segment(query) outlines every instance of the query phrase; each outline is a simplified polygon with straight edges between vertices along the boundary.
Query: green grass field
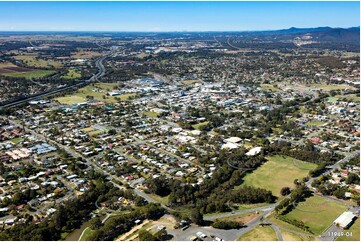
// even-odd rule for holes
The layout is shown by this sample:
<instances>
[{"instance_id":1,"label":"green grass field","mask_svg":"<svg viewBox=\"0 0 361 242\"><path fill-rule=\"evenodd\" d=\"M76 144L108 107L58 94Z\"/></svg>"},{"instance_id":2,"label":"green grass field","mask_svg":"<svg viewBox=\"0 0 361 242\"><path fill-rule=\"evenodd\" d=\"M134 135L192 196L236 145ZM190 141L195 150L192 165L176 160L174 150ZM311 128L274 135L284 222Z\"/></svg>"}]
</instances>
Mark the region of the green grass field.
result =
<instances>
[{"instance_id":1,"label":"green grass field","mask_svg":"<svg viewBox=\"0 0 361 242\"><path fill-rule=\"evenodd\" d=\"M298 234L294 233L284 229L280 229L282 236L284 241L313 241L316 239L312 236L305 236Z\"/></svg>"},{"instance_id":2,"label":"green grass field","mask_svg":"<svg viewBox=\"0 0 361 242\"><path fill-rule=\"evenodd\" d=\"M81 77L81 75L77 70L73 69L69 69L66 75L62 76L63 78L68 79L77 79Z\"/></svg>"},{"instance_id":3,"label":"green grass field","mask_svg":"<svg viewBox=\"0 0 361 242\"><path fill-rule=\"evenodd\" d=\"M18 137L16 138L10 140L10 141L16 144L17 144L22 140L24 139L22 137Z\"/></svg>"},{"instance_id":4,"label":"green grass field","mask_svg":"<svg viewBox=\"0 0 361 242\"><path fill-rule=\"evenodd\" d=\"M319 235L329 227L337 217L341 215L347 208L345 205L339 204L335 202L327 200L324 198L316 196L313 196L306 199L306 201L299 203L296 208L295 208L289 213L285 217L289 219L294 219L298 221L302 221L306 226L309 226L310 231L312 231L315 235Z\"/></svg>"},{"instance_id":5,"label":"green grass field","mask_svg":"<svg viewBox=\"0 0 361 242\"><path fill-rule=\"evenodd\" d=\"M315 121L317 120L313 121L310 121L306 123L306 125L311 126L320 126L324 124L325 124L325 122L319 121Z\"/></svg>"},{"instance_id":6,"label":"green grass field","mask_svg":"<svg viewBox=\"0 0 361 242\"><path fill-rule=\"evenodd\" d=\"M16 65L15 65L10 62L1 62L0 64L0 68L9 67L16 67Z\"/></svg>"},{"instance_id":7,"label":"green grass field","mask_svg":"<svg viewBox=\"0 0 361 242\"><path fill-rule=\"evenodd\" d=\"M96 129L92 127L87 127L89 128L85 128L80 131L82 131L86 133L90 136L94 136L99 134L102 133L103 133L103 131L98 129Z\"/></svg>"},{"instance_id":8,"label":"green grass field","mask_svg":"<svg viewBox=\"0 0 361 242\"><path fill-rule=\"evenodd\" d=\"M96 83L94 86L101 89L109 91L113 90L113 89L119 85L118 83Z\"/></svg>"},{"instance_id":9,"label":"green grass field","mask_svg":"<svg viewBox=\"0 0 361 242\"><path fill-rule=\"evenodd\" d=\"M279 91L280 89L276 87L273 86L273 84L262 84L259 86L263 87L261 88L268 91L269 90L273 92Z\"/></svg>"},{"instance_id":10,"label":"green grass field","mask_svg":"<svg viewBox=\"0 0 361 242\"><path fill-rule=\"evenodd\" d=\"M245 176L243 185L252 186L266 189L272 191L273 195L280 196L280 192L281 188L288 186L289 188L294 186L293 182L296 178L300 179L308 175L309 170L316 168L316 165L311 163L300 161L286 156L284 157L276 155L278 156L267 157L268 161L260 167L251 173Z\"/></svg>"},{"instance_id":11,"label":"green grass field","mask_svg":"<svg viewBox=\"0 0 361 242\"><path fill-rule=\"evenodd\" d=\"M87 51L79 48L79 51L72 53L72 54L71 58L80 59L89 59L103 55L99 52L93 51Z\"/></svg>"},{"instance_id":12,"label":"green grass field","mask_svg":"<svg viewBox=\"0 0 361 242\"><path fill-rule=\"evenodd\" d=\"M77 96L73 96L74 95L70 96L60 97L53 99L58 101L62 104L71 104L78 103L86 101L86 98Z\"/></svg>"},{"instance_id":13,"label":"green grass field","mask_svg":"<svg viewBox=\"0 0 361 242\"><path fill-rule=\"evenodd\" d=\"M79 241L89 241L89 240L95 231L91 229L89 228L91 227L87 227L83 232L82 236L79 239Z\"/></svg>"},{"instance_id":14,"label":"green grass field","mask_svg":"<svg viewBox=\"0 0 361 242\"><path fill-rule=\"evenodd\" d=\"M278 241L278 239L276 233L272 227L268 226L264 226L264 227L259 226L255 228L241 236L238 240L239 241Z\"/></svg>"},{"instance_id":15,"label":"green grass field","mask_svg":"<svg viewBox=\"0 0 361 242\"><path fill-rule=\"evenodd\" d=\"M193 128L197 130L198 130L203 126L208 124L210 122L206 121L204 122L192 125Z\"/></svg>"},{"instance_id":16,"label":"green grass field","mask_svg":"<svg viewBox=\"0 0 361 242\"><path fill-rule=\"evenodd\" d=\"M14 57L15 59L20 60L25 64L28 66L41 68L45 68L50 67L59 68L63 66L64 65L60 62L55 60L49 60L41 59L37 58L37 55L19 55Z\"/></svg>"},{"instance_id":17,"label":"green grass field","mask_svg":"<svg viewBox=\"0 0 361 242\"><path fill-rule=\"evenodd\" d=\"M280 228L284 228L289 229L294 231L303 233L307 233L307 232L291 224L276 218L274 214L271 214L267 219L274 224L280 227ZM312 234L309 235L312 236Z\"/></svg>"},{"instance_id":18,"label":"green grass field","mask_svg":"<svg viewBox=\"0 0 361 242\"><path fill-rule=\"evenodd\" d=\"M185 85L191 85L199 82L199 80L184 80L180 82L183 83Z\"/></svg>"},{"instance_id":19,"label":"green grass field","mask_svg":"<svg viewBox=\"0 0 361 242\"><path fill-rule=\"evenodd\" d=\"M22 77L28 79L32 79L41 78L52 74L56 72L55 71L49 70L31 70L33 71L23 72L16 72L3 74L3 75L13 77Z\"/></svg>"},{"instance_id":20,"label":"green grass field","mask_svg":"<svg viewBox=\"0 0 361 242\"><path fill-rule=\"evenodd\" d=\"M147 194L147 195L155 200L160 203L166 205L168 204L168 198L169 196L162 197L155 194Z\"/></svg>"},{"instance_id":21,"label":"green grass field","mask_svg":"<svg viewBox=\"0 0 361 242\"><path fill-rule=\"evenodd\" d=\"M344 235L337 238L336 241L360 241L360 220L358 217L358 219L354 221L354 222L349 229L344 230Z\"/></svg>"},{"instance_id":22,"label":"green grass field","mask_svg":"<svg viewBox=\"0 0 361 242\"><path fill-rule=\"evenodd\" d=\"M91 96L95 99L99 101L103 101L109 103L113 103L117 102L117 99L124 101L128 100L129 97L133 97L137 94L132 93L128 94L125 94L113 97L114 96L107 96L108 91L110 91L118 84L114 83L98 83L93 86L91 85L81 88L76 92L70 95L65 95L67 96L55 98L55 100L56 100L63 104L72 104L86 101L86 96Z\"/></svg>"},{"instance_id":23,"label":"green grass field","mask_svg":"<svg viewBox=\"0 0 361 242\"><path fill-rule=\"evenodd\" d=\"M343 90L348 89L355 90L355 88L349 85L345 84L333 84L329 85L325 84L315 84L311 85L311 88L315 88L317 89L317 88L321 89L325 91L338 90Z\"/></svg>"},{"instance_id":24,"label":"green grass field","mask_svg":"<svg viewBox=\"0 0 361 242\"><path fill-rule=\"evenodd\" d=\"M356 94L348 94L346 95L336 95L336 98L343 99L341 98L345 98L350 101L355 102L360 102L360 97Z\"/></svg>"},{"instance_id":25,"label":"green grass field","mask_svg":"<svg viewBox=\"0 0 361 242\"><path fill-rule=\"evenodd\" d=\"M158 117L160 114L160 113L152 111L149 111L142 113L148 117L153 118L154 118Z\"/></svg>"},{"instance_id":26,"label":"green grass field","mask_svg":"<svg viewBox=\"0 0 361 242\"><path fill-rule=\"evenodd\" d=\"M327 101L330 102L334 103L338 101L338 98L336 97L329 97L328 96Z\"/></svg>"}]
</instances>

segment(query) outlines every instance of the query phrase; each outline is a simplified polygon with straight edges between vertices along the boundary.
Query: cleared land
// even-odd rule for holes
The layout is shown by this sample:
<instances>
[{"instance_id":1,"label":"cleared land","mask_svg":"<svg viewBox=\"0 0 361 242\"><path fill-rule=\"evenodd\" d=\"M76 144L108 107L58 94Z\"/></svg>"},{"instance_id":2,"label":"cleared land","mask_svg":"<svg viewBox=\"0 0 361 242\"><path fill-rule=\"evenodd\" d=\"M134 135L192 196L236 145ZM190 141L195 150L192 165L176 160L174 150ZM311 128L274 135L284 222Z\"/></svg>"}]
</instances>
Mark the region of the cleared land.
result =
<instances>
[{"instance_id":1,"label":"cleared land","mask_svg":"<svg viewBox=\"0 0 361 242\"><path fill-rule=\"evenodd\" d=\"M39 58L37 58L37 55L19 55L14 57L16 60L20 60L25 64L28 66L40 68L46 68L51 67L56 68L60 68L64 65L61 62L53 60L47 60Z\"/></svg>"},{"instance_id":2,"label":"cleared land","mask_svg":"<svg viewBox=\"0 0 361 242\"><path fill-rule=\"evenodd\" d=\"M81 77L81 75L77 70L73 69L69 69L66 75L62 76L63 78L70 79L76 79Z\"/></svg>"},{"instance_id":3,"label":"cleared land","mask_svg":"<svg viewBox=\"0 0 361 242\"><path fill-rule=\"evenodd\" d=\"M301 221L307 226L309 226L310 231L312 231L315 235L319 235L328 228L339 215L347 209L346 205L339 204L335 202L327 200L321 197L313 196L306 199L306 201L299 203L296 208L286 215L285 216L286 218Z\"/></svg>"},{"instance_id":4,"label":"cleared land","mask_svg":"<svg viewBox=\"0 0 361 242\"><path fill-rule=\"evenodd\" d=\"M241 222L245 224L251 221L256 218L260 215L260 213L252 212L250 213L243 214L239 215L235 215L224 218L218 219L216 220L220 221L232 221ZM215 219L214 221L216 221Z\"/></svg>"},{"instance_id":5,"label":"cleared land","mask_svg":"<svg viewBox=\"0 0 361 242\"><path fill-rule=\"evenodd\" d=\"M263 227L259 226L255 228L241 236L238 240L239 241L278 241L276 233L271 226L265 226Z\"/></svg>"},{"instance_id":6,"label":"cleared land","mask_svg":"<svg viewBox=\"0 0 361 242\"><path fill-rule=\"evenodd\" d=\"M99 52L91 51L80 50L80 51L73 53L73 56L72 54L71 58L80 59L90 59L94 57L97 57L103 55Z\"/></svg>"},{"instance_id":7,"label":"cleared land","mask_svg":"<svg viewBox=\"0 0 361 242\"><path fill-rule=\"evenodd\" d=\"M4 75L14 73L23 72L27 72L32 70L27 68L17 66L9 62L3 62L5 63L0 63L0 74Z\"/></svg>"},{"instance_id":8,"label":"cleared land","mask_svg":"<svg viewBox=\"0 0 361 242\"><path fill-rule=\"evenodd\" d=\"M245 176L243 185L252 186L266 189L271 191L276 196L280 196L280 192L281 188L288 186L289 188L294 186L293 182L296 178L300 179L308 175L309 170L316 168L316 165L311 163L305 162L286 156L282 157L277 155L278 156L267 157L268 161L260 167L251 173Z\"/></svg>"},{"instance_id":9,"label":"cleared land","mask_svg":"<svg viewBox=\"0 0 361 242\"><path fill-rule=\"evenodd\" d=\"M3 75L13 77L20 77L28 79L35 79L44 77L52 74L56 72L55 71L49 70L31 70L27 69L30 71L24 71L18 70L14 72L2 74Z\"/></svg>"}]
</instances>

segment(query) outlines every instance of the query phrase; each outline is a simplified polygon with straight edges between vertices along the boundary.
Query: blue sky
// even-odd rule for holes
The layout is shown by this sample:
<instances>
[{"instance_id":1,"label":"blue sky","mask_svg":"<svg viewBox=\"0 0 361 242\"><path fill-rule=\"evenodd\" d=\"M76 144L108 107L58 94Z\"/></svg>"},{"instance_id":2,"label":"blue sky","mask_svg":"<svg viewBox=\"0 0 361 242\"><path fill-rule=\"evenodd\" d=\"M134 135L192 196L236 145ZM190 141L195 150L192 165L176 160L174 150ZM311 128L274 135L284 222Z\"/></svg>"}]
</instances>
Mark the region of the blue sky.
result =
<instances>
[{"instance_id":1,"label":"blue sky","mask_svg":"<svg viewBox=\"0 0 361 242\"><path fill-rule=\"evenodd\" d=\"M280 29L292 27L316 27L320 26L341 27L359 26L360 12L359 2L0 2L0 31L16 30L81 31L227 31L250 30L263 30Z\"/></svg>"}]
</instances>

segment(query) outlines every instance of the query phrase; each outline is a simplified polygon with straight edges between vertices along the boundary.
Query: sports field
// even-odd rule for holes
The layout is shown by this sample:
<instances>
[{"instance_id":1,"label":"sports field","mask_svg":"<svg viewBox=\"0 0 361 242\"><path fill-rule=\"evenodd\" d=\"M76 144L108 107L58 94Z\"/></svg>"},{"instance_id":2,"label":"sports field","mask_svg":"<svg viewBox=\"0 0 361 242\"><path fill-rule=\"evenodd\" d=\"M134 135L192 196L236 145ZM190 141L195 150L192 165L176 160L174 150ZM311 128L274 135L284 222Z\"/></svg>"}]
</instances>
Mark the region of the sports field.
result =
<instances>
[{"instance_id":1,"label":"sports field","mask_svg":"<svg viewBox=\"0 0 361 242\"><path fill-rule=\"evenodd\" d=\"M259 226L255 228L241 236L238 240L239 241L278 241L276 233L272 227L268 226L262 226L264 227Z\"/></svg>"},{"instance_id":2,"label":"sports field","mask_svg":"<svg viewBox=\"0 0 361 242\"><path fill-rule=\"evenodd\" d=\"M287 156L278 156L267 157L268 161L260 167L251 173L246 175L244 179L244 183L240 186L244 185L262 188L272 191L273 195L277 196L281 196L280 193L281 188L288 186L288 187L292 187L295 185L293 183L295 179L301 179L309 174L309 170L314 169L318 165L298 160Z\"/></svg>"},{"instance_id":3,"label":"sports field","mask_svg":"<svg viewBox=\"0 0 361 242\"><path fill-rule=\"evenodd\" d=\"M313 196L308 198L304 202L300 202L292 211L285 216L286 218L301 221L307 226L309 226L310 231L312 231L315 235L319 235L329 227L337 217L341 215L347 208L347 206L337 203L333 201L325 200L327 199L317 196Z\"/></svg>"}]
</instances>

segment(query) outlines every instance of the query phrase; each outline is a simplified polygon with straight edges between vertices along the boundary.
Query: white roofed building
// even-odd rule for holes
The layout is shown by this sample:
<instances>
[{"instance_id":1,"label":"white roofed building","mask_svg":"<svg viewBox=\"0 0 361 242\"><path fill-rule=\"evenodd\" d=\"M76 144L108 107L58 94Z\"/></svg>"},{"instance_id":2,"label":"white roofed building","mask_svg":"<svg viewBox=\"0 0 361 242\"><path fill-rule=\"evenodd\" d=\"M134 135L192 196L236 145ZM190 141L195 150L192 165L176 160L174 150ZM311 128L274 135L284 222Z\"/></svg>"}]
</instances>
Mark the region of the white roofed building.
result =
<instances>
[{"instance_id":1,"label":"white roofed building","mask_svg":"<svg viewBox=\"0 0 361 242\"><path fill-rule=\"evenodd\" d=\"M343 213L334 221L334 225L335 224L342 228L348 228L352 223L356 216L351 212L348 211Z\"/></svg>"}]
</instances>

